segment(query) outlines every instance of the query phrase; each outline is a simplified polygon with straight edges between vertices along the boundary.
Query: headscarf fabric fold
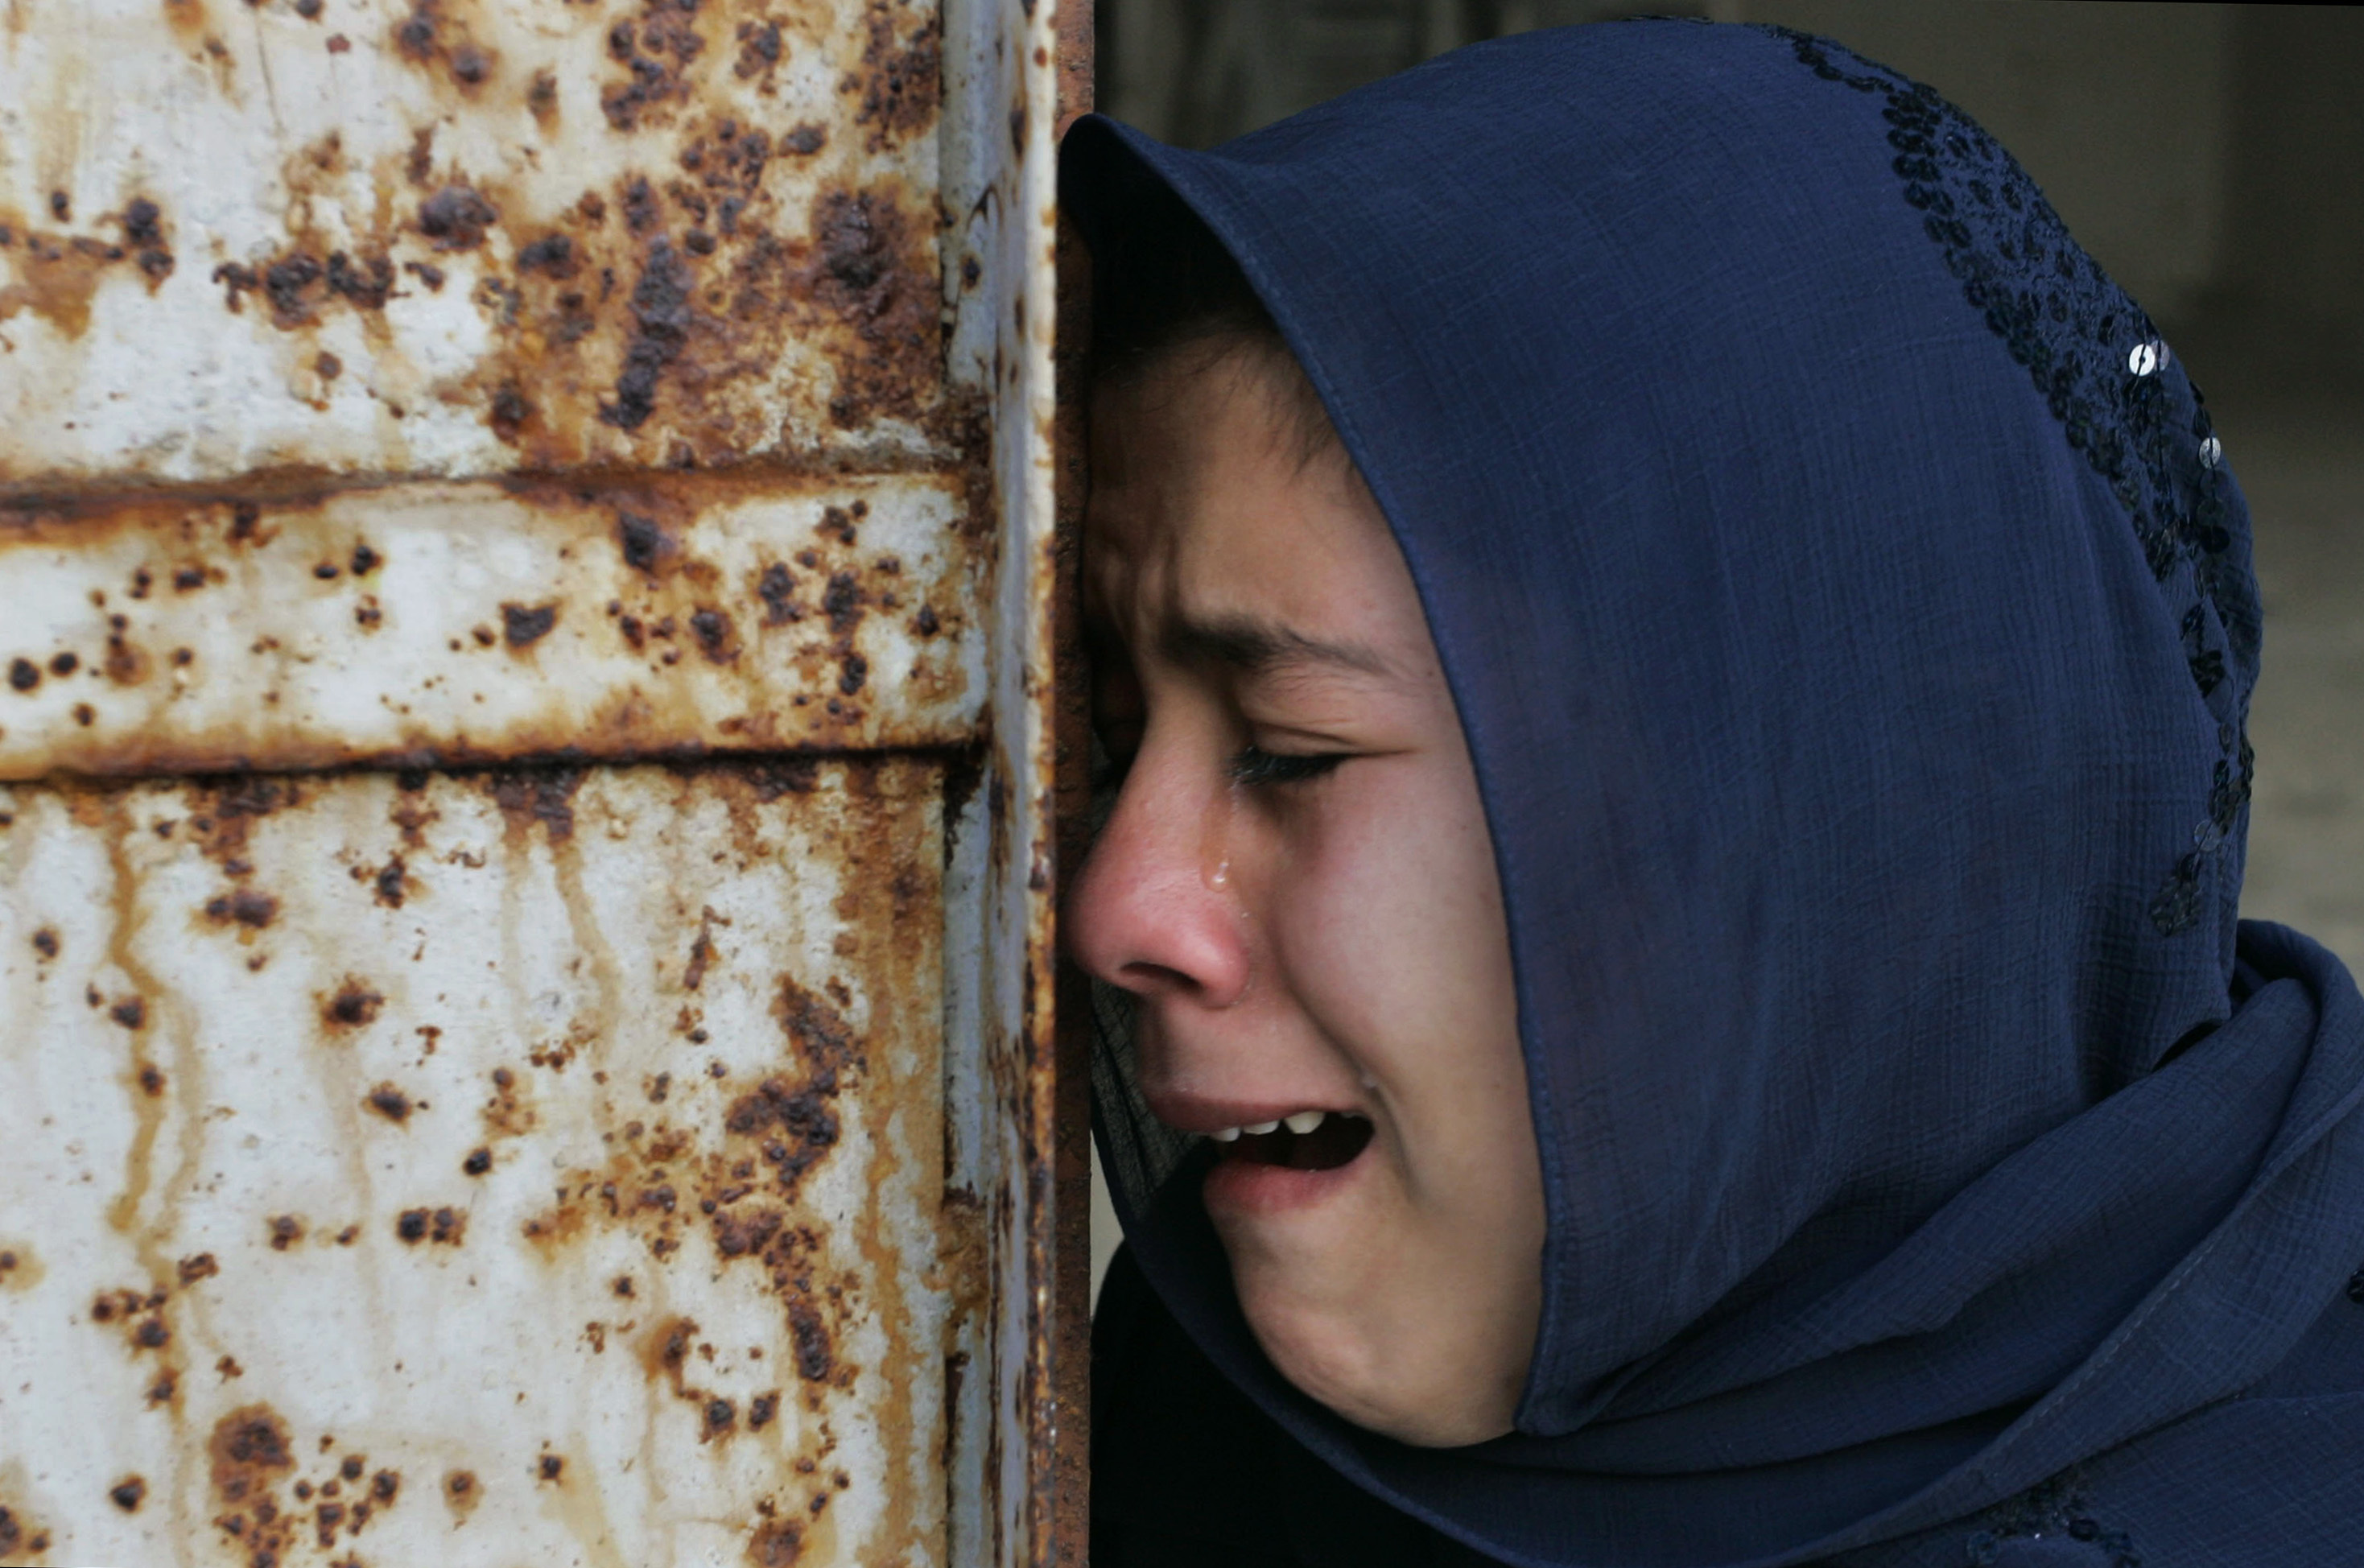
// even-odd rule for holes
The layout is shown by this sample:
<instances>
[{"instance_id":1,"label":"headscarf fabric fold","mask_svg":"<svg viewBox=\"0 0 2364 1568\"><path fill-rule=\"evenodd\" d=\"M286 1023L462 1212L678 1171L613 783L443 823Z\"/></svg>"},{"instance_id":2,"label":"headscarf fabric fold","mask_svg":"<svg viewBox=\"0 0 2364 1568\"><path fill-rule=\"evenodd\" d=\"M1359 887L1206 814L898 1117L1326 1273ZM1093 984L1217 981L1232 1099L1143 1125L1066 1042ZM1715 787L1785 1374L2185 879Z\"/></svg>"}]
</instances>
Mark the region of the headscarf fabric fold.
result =
<instances>
[{"instance_id":1,"label":"headscarf fabric fold","mask_svg":"<svg viewBox=\"0 0 2364 1568\"><path fill-rule=\"evenodd\" d=\"M2343 1292L2364 1256L2364 1005L2339 962L2301 936L2236 919L2251 760L2243 728L2261 645L2245 504L2202 399L2158 329L2082 251L2009 155L1935 95L1830 43L1771 28L1636 21L1475 45L1205 153L1172 150L1106 119L1081 121L1063 151L1063 198L1104 249L1153 204L1178 199L1230 250L1302 364L1406 555L1465 724L1500 870L1549 1221L1543 1319L1514 1435L1461 1451L1418 1451L1352 1428L1288 1386L1254 1348L1195 1192L1205 1154L1159 1140L1114 1071L1102 1076L1102 1132L1141 1271L1201 1351L1299 1445L1388 1506L1504 1562L1697 1568L1861 1560L1938 1540L1948 1562L2044 1533L2009 1519L2093 1507L2084 1543L2200 1540L2272 1488L2314 1487L2293 1519L2364 1520L2364 1424L2326 1450L2322 1424L2363 1418L2364 1325ZM2266 1397L2301 1355L2316 1383Z\"/></svg>"}]
</instances>

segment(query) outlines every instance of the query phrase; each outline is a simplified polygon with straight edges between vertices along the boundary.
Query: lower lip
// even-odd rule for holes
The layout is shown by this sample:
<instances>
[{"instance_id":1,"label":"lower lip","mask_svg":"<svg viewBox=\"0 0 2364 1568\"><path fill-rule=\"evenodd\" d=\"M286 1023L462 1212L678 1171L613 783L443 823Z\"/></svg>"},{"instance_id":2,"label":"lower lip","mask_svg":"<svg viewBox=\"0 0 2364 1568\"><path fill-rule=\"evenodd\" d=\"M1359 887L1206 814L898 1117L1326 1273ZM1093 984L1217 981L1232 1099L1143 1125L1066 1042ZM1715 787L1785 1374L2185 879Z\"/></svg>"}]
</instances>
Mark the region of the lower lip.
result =
<instances>
[{"instance_id":1,"label":"lower lip","mask_svg":"<svg viewBox=\"0 0 2364 1568\"><path fill-rule=\"evenodd\" d=\"M1201 1196L1211 1216L1223 1211L1240 1216L1272 1215L1302 1211L1334 1197L1355 1183L1373 1157L1373 1145L1367 1145L1345 1164L1316 1171L1242 1160L1219 1160L1205 1176Z\"/></svg>"}]
</instances>

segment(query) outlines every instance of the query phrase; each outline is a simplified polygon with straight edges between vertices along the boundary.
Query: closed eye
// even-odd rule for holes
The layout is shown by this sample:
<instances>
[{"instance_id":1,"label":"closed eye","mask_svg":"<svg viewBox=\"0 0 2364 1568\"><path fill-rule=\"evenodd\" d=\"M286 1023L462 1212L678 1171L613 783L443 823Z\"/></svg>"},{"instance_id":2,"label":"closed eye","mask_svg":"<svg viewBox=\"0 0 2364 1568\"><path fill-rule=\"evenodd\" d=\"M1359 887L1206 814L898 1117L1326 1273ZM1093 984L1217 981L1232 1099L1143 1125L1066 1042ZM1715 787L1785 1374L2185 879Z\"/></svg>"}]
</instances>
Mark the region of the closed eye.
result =
<instances>
[{"instance_id":1,"label":"closed eye","mask_svg":"<svg viewBox=\"0 0 2364 1568\"><path fill-rule=\"evenodd\" d=\"M1249 787L1301 782L1327 774L1347 758L1345 753L1288 754L1268 752L1252 744L1243 748L1231 759L1228 771L1233 784Z\"/></svg>"}]
</instances>

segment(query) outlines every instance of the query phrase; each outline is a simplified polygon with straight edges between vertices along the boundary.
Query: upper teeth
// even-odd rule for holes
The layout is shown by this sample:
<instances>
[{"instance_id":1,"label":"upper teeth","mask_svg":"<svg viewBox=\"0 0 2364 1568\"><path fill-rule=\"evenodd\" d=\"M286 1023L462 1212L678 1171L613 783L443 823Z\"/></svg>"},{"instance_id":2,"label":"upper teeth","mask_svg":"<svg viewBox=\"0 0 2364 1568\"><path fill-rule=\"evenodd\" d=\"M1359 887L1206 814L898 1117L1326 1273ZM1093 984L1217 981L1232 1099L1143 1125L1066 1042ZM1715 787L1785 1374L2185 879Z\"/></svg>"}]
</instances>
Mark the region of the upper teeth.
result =
<instances>
[{"instance_id":1,"label":"upper teeth","mask_svg":"<svg viewBox=\"0 0 2364 1568\"><path fill-rule=\"evenodd\" d=\"M1330 1113L1320 1110L1306 1110L1275 1120L1226 1128L1214 1131L1211 1135L1214 1140L1227 1142L1235 1140L1243 1133L1259 1136L1271 1133L1285 1124L1294 1134L1307 1134L1319 1127Z\"/></svg>"}]
</instances>

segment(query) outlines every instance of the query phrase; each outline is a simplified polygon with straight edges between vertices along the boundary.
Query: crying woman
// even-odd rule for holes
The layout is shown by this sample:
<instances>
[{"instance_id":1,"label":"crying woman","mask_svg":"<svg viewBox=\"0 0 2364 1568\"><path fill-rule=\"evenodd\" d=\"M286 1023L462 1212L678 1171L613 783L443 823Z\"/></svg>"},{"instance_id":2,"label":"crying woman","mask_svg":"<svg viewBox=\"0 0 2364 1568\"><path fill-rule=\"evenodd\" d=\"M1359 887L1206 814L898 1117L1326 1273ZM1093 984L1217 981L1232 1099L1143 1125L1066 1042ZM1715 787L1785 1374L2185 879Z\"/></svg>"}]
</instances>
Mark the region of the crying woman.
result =
<instances>
[{"instance_id":1,"label":"crying woman","mask_svg":"<svg viewBox=\"0 0 2364 1568\"><path fill-rule=\"evenodd\" d=\"M2338 962L2300 934L2236 918L2251 762L2243 728L2261 642L2244 501L2198 393L2147 317L2081 252L2011 157L1935 94L1828 43L1772 29L1640 21L1479 44L1203 154L1087 118L1065 143L1062 195L1093 249L1095 338L1084 584L1107 815L1065 909L1069 948L1100 995L1098 1137L1127 1231L1094 1328L1094 1568L1511 1563L1534 1568L2065 1568L2364 1562L2364 1002Z\"/></svg>"}]
</instances>

